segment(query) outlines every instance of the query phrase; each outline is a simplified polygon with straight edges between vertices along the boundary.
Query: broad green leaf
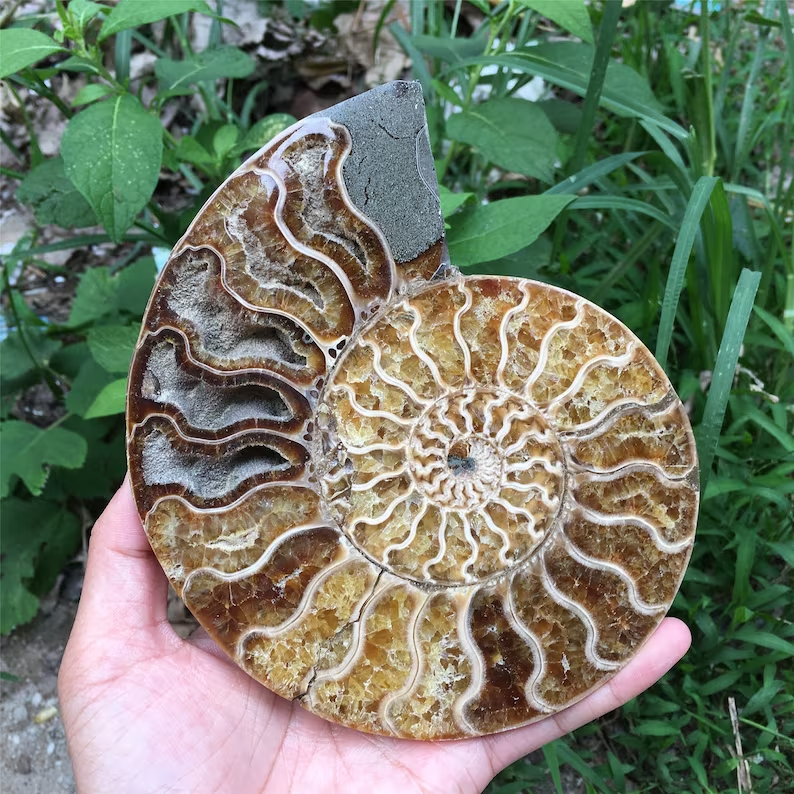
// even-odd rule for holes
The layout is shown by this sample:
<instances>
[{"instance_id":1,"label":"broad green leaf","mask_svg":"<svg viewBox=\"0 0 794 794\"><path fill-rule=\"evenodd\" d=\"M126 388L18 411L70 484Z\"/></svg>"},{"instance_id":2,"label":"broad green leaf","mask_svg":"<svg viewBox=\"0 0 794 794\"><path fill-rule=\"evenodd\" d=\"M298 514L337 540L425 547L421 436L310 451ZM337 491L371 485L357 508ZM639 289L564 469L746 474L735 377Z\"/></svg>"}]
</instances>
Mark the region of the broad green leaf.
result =
<instances>
[{"instance_id":1,"label":"broad green leaf","mask_svg":"<svg viewBox=\"0 0 794 794\"><path fill-rule=\"evenodd\" d=\"M226 124L219 128L216 132L213 138L213 147L218 159L221 160L232 150L237 142L239 135L239 128L231 124Z\"/></svg>"},{"instance_id":2,"label":"broad green leaf","mask_svg":"<svg viewBox=\"0 0 794 794\"><path fill-rule=\"evenodd\" d=\"M13 498L4 500L0 508L0 519L3 529L0 539L0 578L2 582L2 598L0 602L0 633L7 634L17 626L26 623L34 617L38 609L39 599L30 589L31 583L36 576L43 557L50 556L50 545L64 549L71 544L67 551L69 555L74 552L74 545L80 538L79 523L73 514L63 509L61 505L39 499L31 502ZM64 565L66 555L62 555L58 570Z\"/></svg>"},{"instance_id":3,"label":"broad green leaf","mask_svg":"<svg viewBox=\"0 0 794 794\"><path fill-rule=\"evenodd\" d=\"M127 378L123 378L115 380L107 385L97 396L95 400L85 413L85 419L107 416L125 412L127 387Z\"/></svg>"},{"instance_id":4,"label":"broad green leaf","mask_svg":"<svg viewBox=\"0 0 794 794\"><path fill-rule=\"evenodd\" d=\"M34 370L35 366L28 351L33 354L38 363L46 366L53 354L61 348L61 342L46 336L41 330L28 326L25 330L25 340L23 341L18 331L12 331L0 344L0 377L4 381L10 381L20 377Z\"/></svg>"},{"instance_id":5,"label":"broad green leaf","mask_svg":"<svg viewBox=\"0 0 794 794\"><path fill-rule=\"evenodd\" d=\"M82 364L77 375L72 382L70 390L65 399L67 409L72 413L80 417L84 417L86 413L106 386L115 380L115 376L102 367L92 357L87 357Z\"/></svg>"},{"instance_id":6,"label":"broad green leaf","mask_svg":"<svg viewBox=\"0 0 794 794\"><path fill-rule=\"evenodd\" d=\"M593 44L593 30L584 0L518 0L518 3L537 12L541 15L551 20L570 32L588 42Z\"/></svg>"},{"instance_id":7,"label":"broad green leaf","mask_svg":"<svg viewBox=\"0 0 794 794\"><path fill-rule=\"evenodd\" d=\"M554 98L539 101L535 103L547 116L557 131L569 135L575 135L578 131L581 124L582 114L581 106L567 101Z\"/></svg>"},{"instance_id":8,"label":"broad green leaf","mask_svg":"<svg viewBox=\"0 0 794 794\"><path fill-rule=\"evenodd\" d=\"M111 373L127 373L139 333L139 328L131 326L111 325L100 325L90 329L87 338L89 349L95 361L106 370Z\"/></svg>"},{"instance_id":9,"label":"broad green leaf","mask_svg":"<svg viewBox=\"0 0 794 794\"><path fill-rule=\"evenodd\" d=\"M452 225L448 238L452 264L465 267L504 257L529 245L538 237L573 198L569 196L527 196L505 199L465 210L452 216Z\"/></svg>"},{"instance_id":10,"label":"broad green leaf","mask_svg":"<svg viewBox=\"0 0 794 794\"><path fill-rule=\"evenodd\" d=\"M582 96L586 95L591 73L595 49L589 43L555 42L529 47L500 55L484 56L467 60L462 66L479 65L495 65L523 73L537 75L548 81ZM600 100L601 105L618 114L648 119L679 139L688 139L688 133L679 125L662 114L660 105L655 98L647 80L627 65L614 61L609 64Z\"/></svg>"},{"instance_id":11,"label":"broad green leaf","mask_svg":"<svg viewBox=\"0 0 794 794\"><path fill-rule=\"evenodd\" d=\"M78 284L67 325L73 328L88 324L108 315L115 316L120 309L139 317L144 311L155 282L156 270L153 257L147 256L139 259L112 276L108 269L103 267L93 267L83 273Z\"/></svg>"},{"instance_id":12,"label":"broad green leaf","mask_svg":"<svg viewBox=\"0 0 794 794\"><path fill-rule=\"evenodd\" d=\"M104 21L98 40L100 42L123 30L137 27L159 21L166 18L192 11L213 17L213 12L204 0L121 0Z\"/></svg>"},{"instance_id":13,"label":"broad green leaf","mask_svg":"<svg viewBox=\"0 0 794 794\"><path fill-rule=\"evenodd\" d=\"M72 106L76 107L89 104L105 97L112 93L114 89L106 84L96 83L89 83L82 87L72 102Z\"/></svg>"},{"instance_id":14,"label":"broad green leaf","mask_svg":"<svg viewBox=\"0 0 794 794\"><path fill-rule=\"evenodd\" d=\"M179 160L199 166L206 165L212 165L215 161L213 155L209 152L193 137L189 135L185 135L180 138L174 153Z\"/></svg>"},{"instance_id":15,"label":"broad green leaf","mask_svg":"<svg viewBox=\"0 0 794 794\"><path fill-rule=\"evenodd\" d=\"M458 193L451 191L443 185L439 185L438 190L442 216L446 219L455 212L458 208L471 199L474 198L474 194L466 192Z\"/></svg>"},{"instance_id":16,"label":"broad green leaf","mask_svg":"<svg viewBox=\"0 0 794 794\"><path fill-rule=\"evenodd\" d=\"M52 39L39 31L27 28L8 28L0 30L0 80L21 70L54 53L65 50Z\"/></svg>"},{"instance_id":17,"label":"broad green leaf","mask_svg":"<svg viewBox=\"0 0 794 794\"><path fill-rule=\"evenodd\" d=\"M118 416L103 418L85 419L73 417L64 422L64 427L74 431L85 437L88 443L88 454L82 468L74 470L57 469L53 472L48 485L48 492L55 494L52 498L73 497L81 499L101 499L105 501L122 480L126 469L126 462L123 423L118 421Z\"/></svg>"},{"instance_id":18,"label":"broad green leaf","mask_svg":"<svg viewBox=\"0 0 794 794\"><path fill-rule=\"evenodd\" d=\"M88 202L65 175L63 162L60 156L49 160L46 160L26 174L17 191L17 199L32 208L38 222L43 225L53 224L65 228L80 228L97 224L97 217Z\"/></svg>"},{"instance_id":19,"label":"broad green leaf","mask_svg":"<svg viewBox=\"0 0 794 794\"><path fill-rule=\"evenodd\" d=\"M532 176L551 183L557 151L557 133L545 113L533 103L522 99L504 98L485 102L468 111L452 115L447 122L447 133L453 139L473 146L488 160L506 170Z\"/></svg>"},{"instance_id":20,"label":"broad green leaf","mask_svg":"<svg viewBox=\"0 0 794 794\"><path fill-rule=\"evenodd\" d=\"M254 123L245 135L242 141L236 148L237 153L259 149L267 144L278 135L296 122L295 117L284 113L279 113L266 116Z\"/></svg>"},{"instance_id":21,"label":"broad green leaf","mask_svg":"<svg viewBox=\"0 0 794 794\"><path fill-rule=\"evenodd\" d=\"M146 256L138 259L112 276L111 282L117 284L116 303L116 308L128 312L136 318L143 314L153 290L157 273L155 262L152 256Z\"/></svg>"},{"instance_id":22,"label":"broad green leaf","mask_svg":"<svg viewBox=\"0 0 794 794\"><path fill-rule=\"evenodd\" d=\"M68 11L69 15L77 27L79 31L84 31L87 24L102 11L110 10L107 6L88 0L72 0L68 5Z\"/></svg>"},{"instance_id":23,"label":"broad green leaf","mask_svg":"<svg viewBox=\"0 0 794 794\"><path fill-rule=\"evenodd\" d=\"M77 327L98 319L113 311L116 305L118 286L117 282L111 275L108 269L103 267L93 267L83 272L78 284L67 325L71 327Z\"/></svg>"},{"instance_id":24,"label":"broad green leaf","mask_svg":"<svg viewBox=\"0 0 794 794\"><path fill-rule=\"evenodd\" d=\"M70 120L62 139L62 155L67 176L85 197L112 238L118 242L150 199L158 181L162 154L162 130L159 120L147 112L136 98L128 93L88 107Z\"/></svg>"},{"instance_id":25,"label":"broad green leaf","mask_svg":"<svg viewBox=\"0 0 794 794\"><path fill-rule=\"evenodd\" d=\"M47 479L49 465L57 465L75 469L82 465L87 451L86 441L80 436L60 427L42 429L25 422L10 420L0 424L0 454L2 458L2 466L0 472L0 498L9 495L11 478L16 475L23 481L31 493L36 496L40 495Z\"/></svg>"},{"instance_id":26,"label":"broad green leaf","mask_svg":"<svg viewBox=\"0 0 794 794\"><path fill-rule=\"evenodd\" d=\"M238 48L230 46L223 46L209 49L184 59L176 60L161 58L155 63L155 71L160 88L160 95L170 96L193 93L192 85L202 82L225 78L240 78L249 76L254 70L255 64L251 57Z\"/></svg>"}]
</instances>

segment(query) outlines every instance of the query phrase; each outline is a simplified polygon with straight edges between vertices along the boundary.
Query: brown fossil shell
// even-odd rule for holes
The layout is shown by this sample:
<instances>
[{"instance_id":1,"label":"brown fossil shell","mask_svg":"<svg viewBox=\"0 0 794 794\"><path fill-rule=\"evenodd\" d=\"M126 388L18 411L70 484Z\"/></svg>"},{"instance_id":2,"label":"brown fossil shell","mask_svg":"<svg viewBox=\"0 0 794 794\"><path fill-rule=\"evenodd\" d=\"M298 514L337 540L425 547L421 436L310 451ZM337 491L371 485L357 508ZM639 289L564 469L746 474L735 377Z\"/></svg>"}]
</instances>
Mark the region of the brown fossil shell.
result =
<instances>
[{"instance_id":1,"label":"brown fossil shell","mask_svg":"<svg viewBox=\"0 0 794 794\"><path fill-rule=\"evenodd\" d=\"M329 720L372 733L419 739L445 739L492 733L540 719L580 699L626 664L659 623L674 598L690 555L698 507L697 457L688 419L666 376L642 343L621 323L582 297L544 284L515 278L465 277L448 264L418 85L395 82L296 124L251 158L218 189L173 251L151 299L130 374L128 453L134 493L151 545L174 587L211 635L241 667L270 689Z\"/></svg>"}]
</instances>

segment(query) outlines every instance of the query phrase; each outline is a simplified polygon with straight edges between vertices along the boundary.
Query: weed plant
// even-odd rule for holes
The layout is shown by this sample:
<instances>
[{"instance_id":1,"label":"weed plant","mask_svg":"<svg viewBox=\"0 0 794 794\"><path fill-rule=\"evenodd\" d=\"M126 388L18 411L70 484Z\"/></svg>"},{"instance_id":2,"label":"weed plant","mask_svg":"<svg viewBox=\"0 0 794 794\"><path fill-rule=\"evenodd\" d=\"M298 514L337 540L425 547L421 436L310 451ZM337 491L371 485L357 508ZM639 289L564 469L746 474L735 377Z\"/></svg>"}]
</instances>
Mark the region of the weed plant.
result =
<instances>
[{"instance_id":1,"label":"weed plant","mask_svg":"<svg viewBox=\"0 0 794 794\"><path fill-rule=\"evenodd\" d=\"M619 711L545 748L539 759L515 764L491 783L492 794L557 790L573 775L578 792L781 792L794 790L794 602L789 575L794 564L794 434L794 254L792 250L794 106L794 32L785 0L675 7L666 2L603 2L412 0L410 30L395 22L387 27L405 50L424 89L452 260L466 271L537 278L574 290L621 317L654 351L690 412L698 443L703 498L693 559L672 612L693 628L693 650L660 684ZM292 121L280 114L254 119L264 89L249 55L220 43L222 17L199 0L170 0L159 5L123 0L113 8L84 0L57 5L60 31L51 17L19 19L0 33L0 73L12 94L30 90L53 103L69 119L58 158L43 159L30 121L31 145L15 155L28 167L3 174L19 181L18 198L32 207L40 224L72 228L101 225L105 231L42 246L32 234L3 260L4 309L10 333L0 346L2 387L3 632L28 619L80 538L79 515L106 500L123 471L123 395L135 331L155 274L150 248L171 246L207 195L243 157ZM116 263L84 271L67 322L47 323L29 309L19 290L24 270L53 248L86 246L109 240L129 243ZM155 189L163 172L177 175L191 187L196 202L180 215L162 210ZM179 140L159 122L166 107L194 91L204 102ZM58 416L42 426L20 414L20 401L43 384L52 393ZM295 1L269 7L312 24L329 24L344 2L309 6ZM189 37L190 12L213 17L210 49L195 55ZM129 80L132 48L157 55L155 79L147 85ZM88 82L69 107L52 87L63 70L84 72ZM385 4L375 39L385 31L391 2Z\"/></svg>"}]
</instances>

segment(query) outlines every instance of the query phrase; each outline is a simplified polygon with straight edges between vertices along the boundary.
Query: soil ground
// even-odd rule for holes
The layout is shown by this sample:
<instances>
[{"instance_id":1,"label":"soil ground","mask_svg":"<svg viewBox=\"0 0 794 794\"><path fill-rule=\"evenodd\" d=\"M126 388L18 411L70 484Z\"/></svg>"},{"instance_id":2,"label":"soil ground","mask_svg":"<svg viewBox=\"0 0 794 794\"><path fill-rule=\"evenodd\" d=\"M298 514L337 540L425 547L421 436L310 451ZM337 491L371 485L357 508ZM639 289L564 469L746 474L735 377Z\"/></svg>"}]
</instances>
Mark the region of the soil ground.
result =
<instances>
[{"instance_id":1,"label":"soil ground","mask_svg":"<svg viewBox=\"0 0 794 794\"><path fill-rule=\"evenodd\" d=\"M3 680L0 693L0 787L5 794L57 794L76 791L57 699L57 674L77 608L77 601L67 596L51 595L43 604L41 612L31 623L16 630L10 637L4 638L0 651L0 669L18 680Z\"/></svg>"}]
</instances>

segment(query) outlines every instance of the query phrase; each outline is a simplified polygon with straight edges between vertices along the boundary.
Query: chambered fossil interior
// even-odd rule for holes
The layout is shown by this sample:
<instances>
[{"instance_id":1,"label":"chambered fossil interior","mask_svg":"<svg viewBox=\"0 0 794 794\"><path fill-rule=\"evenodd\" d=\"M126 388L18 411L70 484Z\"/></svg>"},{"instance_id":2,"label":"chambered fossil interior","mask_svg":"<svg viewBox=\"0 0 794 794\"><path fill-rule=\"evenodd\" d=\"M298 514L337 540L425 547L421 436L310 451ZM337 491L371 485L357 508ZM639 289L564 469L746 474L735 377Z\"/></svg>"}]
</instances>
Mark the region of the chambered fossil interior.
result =
<instances>
[{"instance_id":1,"label":"chambered fossil interior","mask_svg":"<svg viewBox=\"0 0 794 794\"><path fill-rule=\"evenodd\" d=\"M671 384L644 345L616 319L583 298L546 284L513 278L463 276L448 261L419 85L397 81L297 123L244 163L213 195L172 253L147 310L130 377L128 451L135 498L153 549L177 592L215 640L250 676L317 715L359 730L416 739L445 739L492 733L538 720L577 701L625 665L661 621L679 586L690 554L698 506L697 462L690 425Z\"/></svg>"}]
</instances>

